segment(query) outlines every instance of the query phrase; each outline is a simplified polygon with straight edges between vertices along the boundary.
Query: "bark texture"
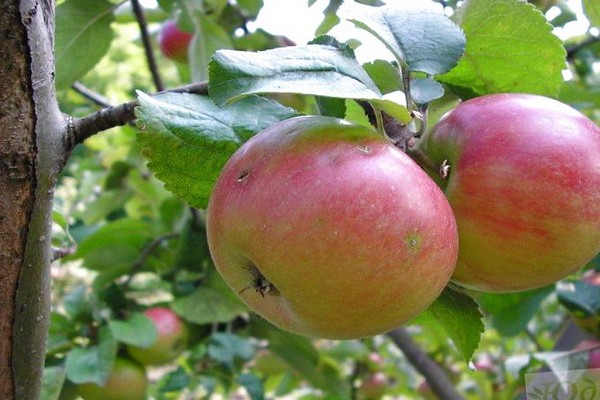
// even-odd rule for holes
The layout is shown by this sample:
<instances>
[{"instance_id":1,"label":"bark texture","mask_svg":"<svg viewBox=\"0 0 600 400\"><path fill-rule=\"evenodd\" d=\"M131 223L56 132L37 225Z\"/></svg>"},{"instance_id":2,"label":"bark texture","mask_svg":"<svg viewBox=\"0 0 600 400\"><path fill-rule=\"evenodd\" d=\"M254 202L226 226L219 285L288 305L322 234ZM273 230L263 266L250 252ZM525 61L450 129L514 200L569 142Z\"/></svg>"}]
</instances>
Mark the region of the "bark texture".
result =
<instances>
[{"instance_id":1,"label":"bark texture","mask_svg":"<svg viewBox=\"0 0 600 400\"><path fill-rule=\"evenodd\" d=\"M0 344L0 387L3 393L14 392L13 374L12 370L13 340L12 330L15 319L16 299L16 292L19 275L24 259L29 220L33 206L33 195L36 183L34 172L35 154L34 116L27 47L26 32L20 21L19 0L3 1L0 16L0 109Z\"/></svg>"},{"instance_id":2,"label":"bark texture","mask_svg":"<svg viewBox=\"0 0 600 400\"><path fill-rule=\"evenodd\" d=\"M66 128L55 97L54 84L53 32L54 4L53 0L0 0L0 311L0 386L3 400L39 400L45 353L45 344L48 330L50 295L49 279L52 199L56 177L64 161Z\"/></svg>"}]
</instances>

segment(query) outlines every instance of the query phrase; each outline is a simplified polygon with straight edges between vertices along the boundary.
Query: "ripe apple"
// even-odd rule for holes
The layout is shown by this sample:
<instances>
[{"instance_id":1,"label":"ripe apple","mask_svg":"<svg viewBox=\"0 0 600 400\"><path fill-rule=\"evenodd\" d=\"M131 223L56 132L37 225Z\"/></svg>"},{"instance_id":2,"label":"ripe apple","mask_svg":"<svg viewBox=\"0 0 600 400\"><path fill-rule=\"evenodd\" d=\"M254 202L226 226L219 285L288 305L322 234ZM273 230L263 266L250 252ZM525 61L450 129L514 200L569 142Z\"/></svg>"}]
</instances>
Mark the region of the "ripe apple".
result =
<instances>
[{"instance_id":1,"label":"ripe apple","mask_svg":"<svg viewBox=\"0 0 600 400\"><path fill-rule=\"evenodd\" d=\"M113 367L104 386L100 386L94 383L87 383L79 385L77 389L78 394L85 400L145 400L148 383L144 368L138 364L125 358L117 358L114 363Z\"/></svg>"},{"instance_id":2,"label":"ripe apple","mask_svg":"<svg viewBox=\"0 0 600 400\"><path fill-rule=\"evenodd\" d=\"M148 309L143 313L152 320L157 330L158 336L154 343L149 347L144 348L131 345L127 346L127 351L132 358L144 365L161 365L169 363L178 357L186 348L189 335L188 328L178 315L175 314L171 309L162 307L156 307Z\"/></svg>"},{"instance_id":3,"label":"ripe apple","mask_svg":"<svg viewBox=\"0 0 600 400\"><path fill-rule=\"evenodd\" d=\"M226 164L213 190L207 210L207 232L210 251L218 270L228 284L248 306L275 325L295 333L326 338L359 338L386 332L409 320L433 302L447 283L455 265L458 244L455 221L448 203L440 189L411 159L374 130L329 117L303 116L277 123L247 141Z\"/></svg>"},{"instance_id":4,"label":"ripe apple","mask_svg":"<svg viewBox=\"0 0 600 400\"><path fill-rule=\"evenodd\" d=\"M423 140L422 149L439 166L446 160L449 164L449 176L444 180L432 173L445 191L457 221L460 245L458 261L453 280L466 287L481 291L506 292L531 289L552 283L579 269L600 251L600 130L593 122L577 111L553 99L528 94L495 94L468 100L444 116Z\"/></svg>"},{"instance_id":5,"label":"ripe apple","mask_svg":"<svg viewBox=\"0 0 600 400\"><path fill-rule=\"evenodd\" d=\"M164 55L168 58L179 62L186 63L188 60L188 48L193 36L191 33L180 30L176 22L172 20L168 20L163 25L160 30L157 38L159 47Z\"/></svg>"}]
</instances>

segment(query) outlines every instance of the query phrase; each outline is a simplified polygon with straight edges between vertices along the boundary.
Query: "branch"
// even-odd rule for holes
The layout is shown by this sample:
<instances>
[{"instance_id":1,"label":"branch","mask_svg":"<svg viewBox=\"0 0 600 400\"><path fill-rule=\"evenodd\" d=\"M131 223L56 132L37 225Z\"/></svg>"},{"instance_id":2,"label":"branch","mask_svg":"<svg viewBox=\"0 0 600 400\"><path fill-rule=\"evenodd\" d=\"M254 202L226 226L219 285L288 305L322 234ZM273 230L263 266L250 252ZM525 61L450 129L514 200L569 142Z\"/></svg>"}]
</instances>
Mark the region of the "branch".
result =
<instances>
[{"instance_id":1,"label":"branch","mask_svg":"<svg viewBox=\"0 0 600 400\"><path fill-rule=\"evenodd\" d=\"M111 102L107 98L96 92L90 89L83 84L79 82L74 82L71 88L80 94L87 99L103 107L107 108L112 106Z\"/></svg>"},{"instance_id":2,"label":"branch","mask_svg":"<svg viewBox=\"0 0 600 400\"><path fill-rule=\"evenodd\" d=\"M127 279L124 284L124 288L125 287L129 286L133 277L144 265L146 261L152 253L152 252L166 241L179 237L180 234L177 232L171 232L156 238L149 243L141 252L137 259L131 266L128 278Z\"/></svg>"},{"instance_id":3,"label":"branch","mask_svg":"<svg viewBox=\"0 0 600 400\"><path fill-rule=\"evenodd\" d=\"M413 340L407 332L406 329L401 327L389 332L387 335L402 352L415 368L424 376L432 390L440 399L449 400L464 400L464 397L459 394L443 369L424 352Z\"/></svg>"},{"instance_id":4,"label":"branch","mask_svg":"<svg viewBox=\"0 0 600 400\"><path fill-rule=\"evenodd\" d=\"M72 247L67 247L59 248L53 247L52 249L51 262L53 262L72 254L76 252L76 247L74 246L70 246Z\"/></svg>"},{"instance_id":5,"label":"branch","mask_svg":"<svg viewBox=\"0 0 600 400\"><path fill-rule=\"evenodd\" d=\"M132 8L139 26L143 44L149 69L151 73L153 81L156 87L157 91L163 91L164 87L159 73L150 38L147 28L147 24L143 9L137 0L131 0Z\"/></svg>"},{"instance_id":6,"label":"branch","mask_svg":"<svg viewBox=\"0 0 600 400\"><path fill-rule=\"evenodd\" d=\"M105 130L132 122L135 118L134 110L139 104L137 100L106 108L82 118L75 118L68 116L69 124L69 135L68 142L71 149L76 145L82 143L85 139ZM208 95L208 84L204 81L157 93L160 94L169 92L180 93L191 93L204 95Z\"/></svg>"},{"instance_id":7,"label":"branch","mask_svg":"<svg viewBox=\"0 0 600 400\"><path fill-rule=\"evenodd\" d=\"M567 58L568 60L572 60L575 56L576 53L583 48L584 48L595 43L600 42L600 35L592 35L587 38L581 42L573 45L567 48L566 47L567 54Z\"/></svg>"}]
</instances>

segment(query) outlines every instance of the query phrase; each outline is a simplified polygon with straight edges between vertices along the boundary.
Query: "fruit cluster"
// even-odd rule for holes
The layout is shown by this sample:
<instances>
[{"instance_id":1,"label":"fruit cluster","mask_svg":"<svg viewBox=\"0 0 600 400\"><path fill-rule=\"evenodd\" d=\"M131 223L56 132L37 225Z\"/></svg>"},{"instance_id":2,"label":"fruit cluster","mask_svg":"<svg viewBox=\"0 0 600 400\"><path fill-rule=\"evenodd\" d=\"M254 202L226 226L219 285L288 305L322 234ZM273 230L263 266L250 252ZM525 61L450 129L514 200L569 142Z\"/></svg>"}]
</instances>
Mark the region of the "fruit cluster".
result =
<instances>
[{"instance_id":1,"label":"fruit cluster","mask_svg":"<svg viewBox=\"0 0 600 400\"><path fill-rule=\"evenodd\" d=\"M381 333L405 323L431 304L450 281L471 290L499 292L520 291L548 285L581 268L600 251L600 130L590 119L560 102L539 96L520 94L496 94L465 101L441 119L438 124L419 141L419 150L430 162L422 166L374 130L329 117L301 116L275 124L246 142L227 163L214 188L208 208L207 232L211 253L219 273L246 304L273 324L299 334L329 338L357 338ZM443 166L441 172L430 165Z\"/></svg>"}]
</instances>

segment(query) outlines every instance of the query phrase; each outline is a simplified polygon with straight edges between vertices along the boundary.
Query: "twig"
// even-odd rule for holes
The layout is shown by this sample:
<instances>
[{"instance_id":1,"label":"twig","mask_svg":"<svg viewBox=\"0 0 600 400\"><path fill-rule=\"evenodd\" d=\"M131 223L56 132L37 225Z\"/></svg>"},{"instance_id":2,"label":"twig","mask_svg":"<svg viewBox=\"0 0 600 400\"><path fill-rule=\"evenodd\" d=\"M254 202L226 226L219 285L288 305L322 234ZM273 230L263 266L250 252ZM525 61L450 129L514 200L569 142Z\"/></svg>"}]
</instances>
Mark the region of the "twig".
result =
<instances>
[{"instance_id":1,"label":"twig","mask_svg":"<svg viewBox=\"0 0 600 400\"><path fill-rule=\"evenodd\" d=\"M544 348L534 334L528 327L527 329L526 327L525 332L528 337L533 343L536 349L536 351L541 352L542 352L545 350Z\"/></svg>"},{"instance_id":2,"label":"twig","mask_svg":"<svg viewBox=\"0 0 600 400\"><path fill-rule=\"evenodd\" d=\"M136 260L131 266L128 278L127 279L124 284L125 288L129 285L133 277L143 266L148 258L156 248L166 241L178 237L180 233L174 232L160 236L156 238L152 241L142 250L140 254Z\"/></svg>"},{"instance_id":3,"label":"twig","mask_svg":"<svg viewBox=\"0 0 600 400\"><path fill-rule=\"evenodd\" d=\"M72 254L76 251L76 246L71 246L69 247L59 248L53 247L52 250L52 254L51 261L53 262L60 259Z\"/></svg>"},{"instance_id":4,"label":"twig","mask_svg":"<svg viewBox=\"0 0 600 400\"><path fill-rule=\"evenodd\" d=\"M577 52L583 48L584 48L595 43L600 42L600 35L592 35L582 41L567 48L566 47L567 54L567 58L568 60L572 60Z\"/></svg>"},{"instance_id":5,"label":"twig","mask_svg":"<svg viewBox=\"0 0 600 400\"><path fill-rule=\"evenodd\" d=\"M432 390L440 399L449 400L464 400L464 397L459 394L443 369L424 352L413 340L405 329L401 327L389 332L387 335L404 354L414 367L424 376Z\"/></svg>"},{"instance_id":6,"label":"twig","mask_svg":"<svg viewBox=\"0 0 600 400\"><path fill-rule=\"evenodd\" d=\"M75 82L72 86L73 89L84 97L93 102L105 108L113 106L110 100L98 93L92 90L83 84L79 82Z\"/></svg>"},{"instance_id":7,"label":"twig","mask_svg":"<svg viewBox=\"0 0 600 400\"><path fill-rule=\"evenodd\" d=\"M137 100L100 110L88 116L81 118L72 118L69 142L71 148L97 133L115 127L127 124L135 119L134 108L139 105ZM208 95L208 86L207 82L200 82L157 93L154 95L168 92L181 93L191 93L204 95Z\"/></svg>"},{"instance_id":8,"label":"twig","mask_svg":"<svg viewBox=\"0 0 600 400\"><path fill-rule=\"evenodd\" d=\"M147 24L143 9L137 0L131 0L132 8L139 26L143 44L149 69L151 73L153 81L156 87L157 91L163 91L164 87L159 73L150 38L147 28Z\"/></svg>"}]
</instances>

